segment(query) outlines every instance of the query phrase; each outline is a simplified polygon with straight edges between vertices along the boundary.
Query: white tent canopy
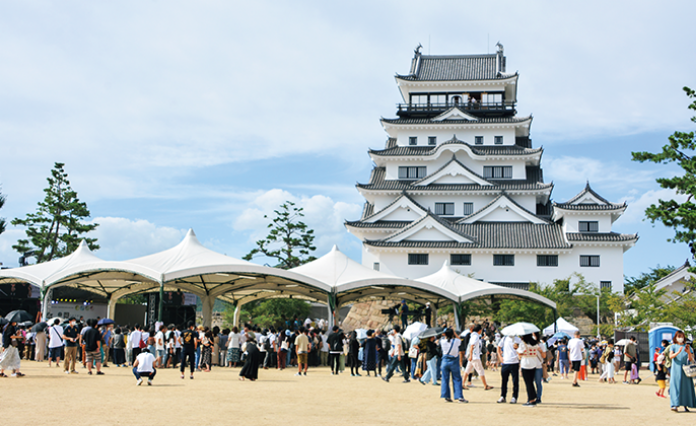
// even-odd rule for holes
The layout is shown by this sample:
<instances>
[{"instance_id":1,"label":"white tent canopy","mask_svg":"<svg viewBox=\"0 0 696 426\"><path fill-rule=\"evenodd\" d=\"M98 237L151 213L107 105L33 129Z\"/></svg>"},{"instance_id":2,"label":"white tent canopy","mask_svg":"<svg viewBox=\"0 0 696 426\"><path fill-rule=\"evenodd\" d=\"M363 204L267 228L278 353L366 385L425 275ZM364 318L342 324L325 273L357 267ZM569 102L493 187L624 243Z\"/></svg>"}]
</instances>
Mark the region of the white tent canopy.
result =
<instances>
[{"instance_id":1,"label":"white tent canopy","mask_svg":"<svg viewBox=\"0 0 696 426\"><path fill-rule=\"evenodd\" d=\"M561 317L556 320L555 324L556 328L554 330L554 324L552 324L547 327L543 329L543 335L552 335L558 332L563 332L571 336L573 336L575 332L579 330L578 328L574 326L563 318Z\"/></svg>"},{"instance_id":2,"label":"white tent canopy","mask_svg":"<svg viewBox=\"0 0 696 426\"><path fill-rule=\"evenodd\" d=\"M61 258L34 265L30 265L18 268L13 268L0 270L0 283L28 283L38 287L43 288L46 280L51 276L67 269L91 263L101 262L101 259L94 255L83 239L75 251L69 255Z\"/></svg>"},{"instance_id":3,"label":"white tent canopy","mask_svg":"<svg viewBox=\"0 0 696 426\"><path fill-rule=\"evenodd\" d=\"M301 266L292 269L291 271L320 281L332 287L336 296L336 307L360 301L367 301L391 299L404 299L424 304L428 302L436 305L451 301L457 301L457 296L445 289L416 281L402 278L371 269L351 259L343 253L334 245L331 251L320 258Z\"/></svg>"}]
</instances>

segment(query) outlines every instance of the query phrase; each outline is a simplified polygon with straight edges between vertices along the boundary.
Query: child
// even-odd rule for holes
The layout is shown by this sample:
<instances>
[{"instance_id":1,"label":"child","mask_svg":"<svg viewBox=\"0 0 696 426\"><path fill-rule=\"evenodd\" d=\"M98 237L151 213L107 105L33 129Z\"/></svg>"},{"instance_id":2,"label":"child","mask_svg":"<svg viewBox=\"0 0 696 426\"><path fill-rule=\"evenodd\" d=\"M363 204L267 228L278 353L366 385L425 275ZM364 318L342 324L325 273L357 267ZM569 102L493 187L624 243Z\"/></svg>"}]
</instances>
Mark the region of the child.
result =
<instances>
[{"instance_id":1,"label":"child","mask_svg":"<svg viewBox=\"0 0 696 426\"><path fill-rule=\"evenodd\" d=\"M666 382L666 376L667 372L666 368L664 364L665 360L665 356L662 354L660 354L657 359L656 364L656 381L660 389L656 393L657 397L666 398L665 394Z\"/></svg>"}]
</instances>

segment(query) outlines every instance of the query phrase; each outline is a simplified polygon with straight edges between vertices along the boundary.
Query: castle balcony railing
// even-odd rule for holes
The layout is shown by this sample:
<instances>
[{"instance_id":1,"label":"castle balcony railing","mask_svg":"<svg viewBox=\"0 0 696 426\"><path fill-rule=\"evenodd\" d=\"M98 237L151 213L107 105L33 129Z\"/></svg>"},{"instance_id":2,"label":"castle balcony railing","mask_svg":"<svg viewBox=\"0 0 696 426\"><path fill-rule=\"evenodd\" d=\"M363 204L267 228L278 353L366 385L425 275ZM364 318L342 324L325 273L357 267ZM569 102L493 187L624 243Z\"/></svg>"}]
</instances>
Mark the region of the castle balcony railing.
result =
<instances>
[{"instance_id":1,"label":"castle balcony railing","mask_svg":"<svg viewBox=\"0 0 696 426\"><path fill-rule=\"evenodd\" d=\"M458 102L436 103L401 103L397 104L397 116L423 116L441 113L453 107L457 107L462 110L485 115L493 114L496 115L506 115L515 113L515 102L507 101L501 102Z\"/></svg>"}]
</instances>

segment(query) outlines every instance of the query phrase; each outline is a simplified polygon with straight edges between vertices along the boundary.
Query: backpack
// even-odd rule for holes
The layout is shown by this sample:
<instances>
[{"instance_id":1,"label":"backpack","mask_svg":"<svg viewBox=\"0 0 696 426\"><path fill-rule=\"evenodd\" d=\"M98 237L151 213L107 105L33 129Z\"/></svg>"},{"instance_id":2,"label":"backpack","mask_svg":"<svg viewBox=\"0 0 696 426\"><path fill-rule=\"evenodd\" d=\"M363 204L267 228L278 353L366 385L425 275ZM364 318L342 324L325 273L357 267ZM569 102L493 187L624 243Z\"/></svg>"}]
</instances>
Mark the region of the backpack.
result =
<instances>
[{"instance_id":1,"label":"backpack","mask_svg":"<svg viewBox=\"0 0 696 426\"><path fill-rule=\"evenodd\" d=\"M266 335L264 343L264 349L268 352L272 351L271 350L270 337Z\"/></svg>"}]
</instances>

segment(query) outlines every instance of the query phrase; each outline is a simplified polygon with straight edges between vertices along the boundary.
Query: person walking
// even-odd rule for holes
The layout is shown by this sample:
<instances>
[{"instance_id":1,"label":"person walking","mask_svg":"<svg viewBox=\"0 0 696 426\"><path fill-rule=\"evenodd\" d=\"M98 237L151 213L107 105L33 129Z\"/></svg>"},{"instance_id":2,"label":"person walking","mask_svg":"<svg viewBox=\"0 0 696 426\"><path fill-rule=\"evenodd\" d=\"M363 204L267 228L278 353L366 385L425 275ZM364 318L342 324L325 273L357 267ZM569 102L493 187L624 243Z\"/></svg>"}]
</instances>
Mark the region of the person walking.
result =
<instances>
[{"instance_id":1,"label":"person walking","mask_svg":"<svg viewBox=\"0 0 696 426\"><path fill-rule=\"evenodd\" d=\"M180 367L181 379L184 379L184 373L188 362L190 369L190 379L193 380L195 368L195 355L198 344L197 333L194 328L194 321L188 321L188 328L181 333L180 340L182 348L181 364Z\"/></svg>"},{"instance_id":2,"label":"person walking","mask_svg":"<svg viewBox=\"0 0 696 426\"><path fill-rule=\"evenodd\" d=\"M328 336L326 332L322 331L320 334L321 343L320 356L320 362L322 366L328 366L328 359L329 351Z\"/></svg>"},{"instance_id":3,"label":"person walking","mask_svg":"<svg viewBox=\"0 0 696 426\"><path fill-rule=\"evenodd\" d=\"M51 362L54 361L56 362L56 367L60 367L60 363L63 346L63 329L60 325L60 319L56 318L53 322L53 326L48 328L49 332L48 334L49 338L49 350L48 367L51 367Z\"/></svg>"},{"instance_id":4,"label":"person walking","mask_svg":"<svg viewBox=\"0 0 696 426\"><path fill-rule=\"evenodd\" d=\"M400 333L401 329L398 325L395 325L391 333L392 340L392 344L389 355L390 357L390 361L388 366L386 376L382 379L387 382L388 382L393 375L398 365L401 369L404 379L403 383L409 383L410 381L407 368L406 367L406 360L404 350L403 338Z\"/></svg>"},{"instance_id":5,"label":"person walking","mask_svg":"<svg viewBox=\"0 0 696 426\"><path fill-rule=\"evenodd\" d=\"M358 358L359 354L360 345L357 339L357 331L352 331L350 336L349 343L349 347L348 360L351 372L351 377L361 376L359 373L360 363Z\"/></svg>"},{"instance_id":6,"label":"person walking","mask_svg":"<svg viewBox=\"0 0 696 426\"><path fill-rule=\"evenodd\" d=\"M101 370L101 349L103 344L101 332L96 327L98 322L94 319L89 319L87 324L91 327L84 333L83 337L85 344L86 361L88 374L92 376L92 369L94 362L96 365L97 375L105 375Z\"/></svg>"},{"instance_id":7,"label":"person walking","mask_svg":"<svg viewBox=\"0 0 696 426\"><path fill-rule=\"evenodd\" d=\"M218 337L219 355L219 365L225 367L227 364L227 347L230 330L228 328L224 328Z\"/></svg>"},{"instance_id":8,"label":"person walking","mask_svg":"<svg viewBox=\"0 0 696 426\"><path fill-rule=\"evenodd\" d=\"M129 337L129 345L131 349L131 359L129 360L129 364L132 364L140 353L141 351L142 334L141 330L140 325L136 323L134 329L131 333Z\"/></svg>"},{"instance_id":9,"label":"person walking","mask_svg":"<svg viewBox=\"0 0 696 426\"><path fill-rule=\"evenodd\" d=\"M261 360L260 359L260 353L257 346L254 332L245 332L246 340L241 350L246 354L244 366L242 368L239 374L239 380L243 381L248 378L251 381L256 381L258 378L258 371Z\"/></svg>"},{"instance_id":10,"label":"person walking","mask_svg":"<svg viewBox=\"0 0 696 426\"><path fill-rule=\"evenodd\" d=\"M636 362L636 352L635 337L631 336L629 341L624 348L623 352L625 368L623 384L627 384L632 383L627 380L631 377L630 376L632 369L633 364Z\"/></svg>"},{"instance_id":11,"label":"person walking","mask_svg":"<svg viewBox=\"0 0 696 426\"><path fill-rule=\"evenodd\" d=\"M212 368L212 360L213 344L214 346L212 333L210 330L206 329L201 340L201 345L202 347L199 367L205 372L210 372Z\"/></svg>"},{"instance_id":12,"label":"person walking","mask_svg":"<svg viewBox=\"0 0 696 426\"><path fill-rule=\"evenodd\" d=\"M439 386L439 383L437 381L437 367L439 354L439 350L437 342L435 336L430 336L425 343L426 351L425 353L426 357L426 363L427 367L426 371L423 375L419 380L423 385L427 384L431 379L434 386Z\"/></svg>"},{"instance_id":13,"label":"person walking","mask_svg":"<svg viewBox=\"0 0 696 426\"><path fill-rule=\"evenodd\" d=\"M580 331L575 331L574 336L568 343L568 351L572 369L574 373L574 377L572 387L581 387L578 383L579 375L584 354L585 344L580 338Z\"/></svg>"},{"instance_id":14,"label":"person walking","mask_svg":"<svg viewBox=\"0 0 696 426\"><path fill-rule=\"evenodd\" d=\"M308 365L308 355L311 348L310 346L309 338L307 335L307 331L304 327L300 327L299 334L296 338L294 343L297 355L298 365L298 373L294 374L297 376L301 376L303 372L305 377L307 375Z\"/></svg>"},{"instance_id":15,"label":"person walking","mask_svg":"<svg viewBox=\"0 0 696 426\"><path fill-rule=\"evenodd\" d=\"M22 337L20 333L18 333L16 320L4 325L2 336L2 346L3 350L0 354L0 377L8 377L5 373L6 370L12 370L11 376L15 377L21 377L26 376L20 372L21 357L18 350L16 340Z\"/></svg>"},{"instance_id":16,"label":"person walking","mask_svg":"<svg viewBox=\"0 0 696 426\"><path fill-rule=\"evenodd\" d=\"M568 354L568 350L566 338L563 338L560 342L557 349L558 353L558 368L562 379L568 379L568 376L570 364Z\"/></svg>"},{"instance_id":17,"label":"person walking","mask_svg":"<svg viewBox=\"0 0 696 426\"><path fill-rule=\"evenodd\" d=\"M542 338L540 341L538 333L533 333L534 339L538 342L537 347L537 355L539 368L538 366L535 372L535 383L537 394L536 400L536 404L542 403L543 383L545 379L544 375L545 371L545 361L547 349L546 343Z\"/></svg>"},{"instance_id":18,"label":"person walking","mask_svg":"<svg viewBox=\"0 0 696 426\"><path fill-rule=\"evenodd\" d=\"M520 360L517 350L522 342L519 337L505 336L499 342L497 349L498 355L502 362L500 370L501 372L501 396L496 403L505 403L507 395L508 382L511 377L512 380L512 397L509 403L516 404L519 392L519 364Z\"/></svg>"},{"instance_id":19,"label":"person walking","mask_svg":"<svg viewBox=\"0 0 696 426\"><path fill-rule=\"evenodd\" d=\"M376 367L377 363L378 356L377 349L377 340L374 336L373 330L367 330L367 337L363 344L363 353L362 368L366 373L369 378L371 372L373 372L375 377L377 377Z\"/></svg>"},{"instance_id":20,"label":"person walking","mask_svg":"<svg viewBox=\"0 0 696 426\"><path fill-rule=\"evenodd\" d=\"M340 356L343 351L343 340L342 333L339 332L340 328L336 325L332 327L332 331L327 338L327 342L329 346L329 363L331 370L332 375L339 375L339 362Z\"/></svg>"},{"instance_id":21,"label":"person walking","mask_svg":"<svg viewBox=\"0 0 696 426\"><path fill-rule=\"evenodd\" d=\"M615 354L614 343L613 339L609 339L607 346L604 350L601 356L599 361L603 366L603 371L600 377L599 381L601 382L605 379L608 383L615 384L616 382L614 377L615 375L615 366L614 362Z\"/></svg>"},{"instance_id":22,"label":"person walking","mask_svg":"<svg viewBox=\"0 0 696 426\"><path fill-rule=\"evenodd\" d=\"M35 354L35 361L39 362L43 362L45 360L46 356L47 338L45 330L40 330L42 331L37 331L34 338L36 347Z\"/></svg>"},{"instance_id":23,"label":"person walking","mask_svg":"<svg viewBox=\"0 0 696 426\"><path fill-rule=\"evenodd\" d=\"M113 343L113 360L114 364L118 367L122 367L126 365L125 348L125 337L122 333L122 329L118 327L114 330Z\"/></svg>"},{"instance_id":24,"label":"person walking","mask_svg":"<svg viewBox=\"0 0 696 426\"><path fill-rule=\"evenodd\" d=\"M80 336L78 328L76 324L76 319L72 316L69 320L69 326L64 329L62 337L65 341L65 349L64 370L65 374L75 374L79 373L75 369L76 360L77 356L78 342Z\"/></svg>"},{"instance_id":25,"label":"person walking","mask_svg":"<svg viewBox=\"0 0 696 426\"><path fill-rule=\"evenodd\" d=\"M154 355L149 352L149 349L145 348L134 361L132 371L137 380L136 385L139 386L143 383L142 376L148 377L148 386L151 386L156 373L156 369L154 365L156 361Z\"/></svg>"},{"instance_id":26,"label":"person walking","mask_svg":"<svg viewBox=\"0 0 696 426\"><path fill-rule=\"evenodd\" d=\"M696 395L694 389L693 380L684 373L683 366L694 361L694 353L691 347L687 345L684 332L680 330L675 333L673 339L673 343L670 347L670 358L672 362L670 373L670 390L669 388L671 410L677 412L679 406L683 406L685 411L689 412L688 408L696 408Z\"/></svg>"},{"instance_id":27,"label":"person walking","mask_svg":"<svg viewBox=\"0 0 696 426\"><path fill-rule=\"evenodd\" d=\"M161 325L158 332L154 335L155 342L156 358L155 362L155 366L159 368L163 368L165 357L165 333L167 332L167 328L165 325Z\"/></svg>"},{"instance_id":28,"label":"person walking","mask_svg":"<svg viewBox=\"0 0 696 426\"><path fill-rule=\"evenodd\" d=\"M444 398L446 402L452 402L450 386L450 375L452 378L452 386L454 390L454 398L461 403L469 402L463 397L462 390L462 379L459 358L459 346L461 343L460 339L456 338L453 329L449 328L445 331L444 338L440 340L441 351L443 355L442 366L441 393L441 398Z\"/></svg>"},{"instance_id":29,"label":"person walking","mask_svg":"<svg viewBox=\"0 0 696 426\"><path fill-rule=\"evenodd\" d=\"M535 387L535 382L536 370L542 366L539 357L538 344L533 334L529 334L521 337L522 341L519 345L517 351L520 357L520 367L525 384L527 395L527 402L522 406L529 407L534 407L537 402L537 391Z\"/></svg>"},{"instance_id":30,"label":"person walking","mask_svg":"<svg viewBox=\"0 0 696 426\"><path fill-rule=\"evenodd\" d=\"M485 371L481 359L481 339L480 335L482 328L481 324L476 324L471 332L466 351L467 360L468 362L463 375L465 378L475 370L478 374L484 386L484 390L490 390L494 387L488 385L485 376ZM468 390L467 386L463 385L463 390ZM471 384L469 381L469 387Z\"/></svg>"},{"instance_id":31,"label":"person walking","mask_svg":"<svg viewBox=\"0 0 696 426\"><path fill-rule=\"evenodd\" d=\"M235 325L231 331L228 337L227 362L229 367L236 367L240 360L240 337L239 330Z\"/></svg>"}]
</instances>

